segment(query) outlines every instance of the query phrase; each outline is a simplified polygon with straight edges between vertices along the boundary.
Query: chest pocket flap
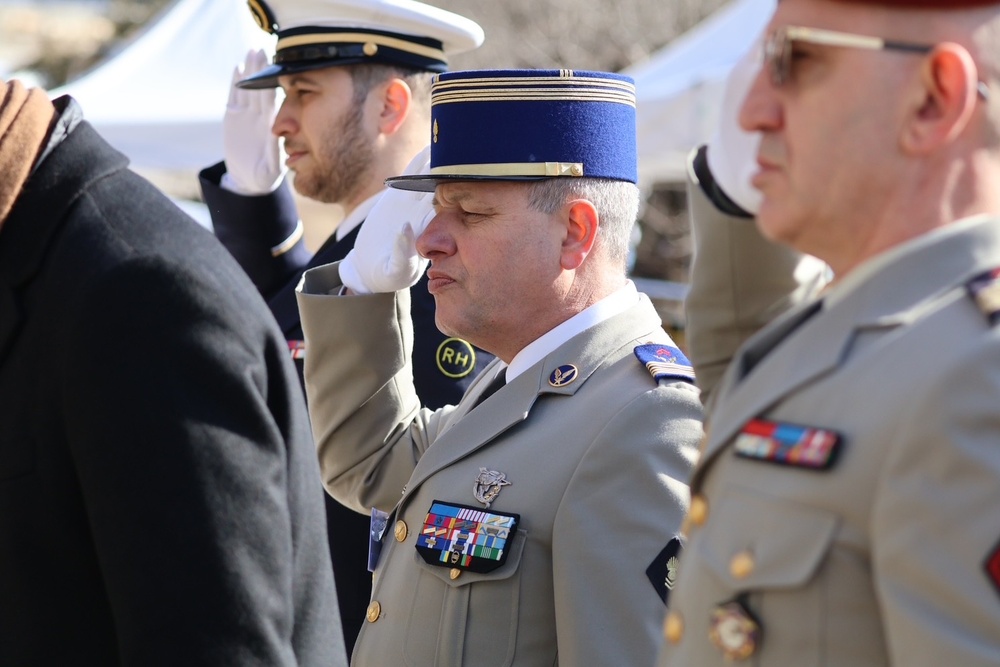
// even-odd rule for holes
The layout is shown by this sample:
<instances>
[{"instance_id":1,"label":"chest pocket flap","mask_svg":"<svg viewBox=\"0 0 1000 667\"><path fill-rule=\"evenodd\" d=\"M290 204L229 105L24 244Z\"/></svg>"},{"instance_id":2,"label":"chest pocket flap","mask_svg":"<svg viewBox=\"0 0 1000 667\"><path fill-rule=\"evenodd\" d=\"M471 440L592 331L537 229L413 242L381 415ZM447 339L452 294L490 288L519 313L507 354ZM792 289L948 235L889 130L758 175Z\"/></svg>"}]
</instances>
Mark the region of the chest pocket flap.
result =
<instances>
[{"instance_id":1,"label":"chest pocket flap","mask_svg":"<svg viewBox=\"0 0 1000 667\"><path fill-rule=\"evenodd\" d=\"M732 487L713 503L711 518L706 526L702 547L705 562L719 579L732 589L741 590L795 587L809 580L815 573L829 549L838 526L838 518L830 512L768 496L740 487Z\"/></svg>"}]
</instances>

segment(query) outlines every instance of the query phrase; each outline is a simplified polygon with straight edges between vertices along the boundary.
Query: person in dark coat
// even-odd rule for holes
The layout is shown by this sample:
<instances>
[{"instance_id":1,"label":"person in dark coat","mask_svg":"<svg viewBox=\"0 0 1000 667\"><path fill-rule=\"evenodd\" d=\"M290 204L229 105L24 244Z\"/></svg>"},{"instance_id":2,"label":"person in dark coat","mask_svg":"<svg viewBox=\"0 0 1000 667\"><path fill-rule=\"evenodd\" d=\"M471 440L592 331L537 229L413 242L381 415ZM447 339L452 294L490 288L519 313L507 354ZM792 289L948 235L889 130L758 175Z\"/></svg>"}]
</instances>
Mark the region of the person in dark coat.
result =
<instances>
[{"instance_id":1,"label":"person in dark coat","mask_svg":"<svg viewBox=\"0 0 1000 667\"><path fill-rule=\"evenodd\" d=\"M429 141L430 82L435 73L446 70L448 57L478 47L484 39L481 27L465 17L412 0L276 0L269 5L256 0L249 4L259 25L278 37L273 65L262 51L251 52L234 74L233 86L224 119L225 160L200 172L200 184L216 234L254 281L281 327L301 377L306 350L294 292L305 270L344 259L355 243L360 228L384 190L384 178L397 175ZM434 322L434 302L424 277L412 289L414 344L412 359L415 385L424 405L437 407L458 402L473 379L494 358L463 340L440 333ZM368 571L369 518L327 498L330 546L348 651L363 624L371 592L371 577ZM298 193L310 199L339 205L346 214L331 236L313 253L304 245L302 225L285 175L279 139L283 142ZM284 100L276 114L276 87L284 89Z\"/></svg>"},{"instance_id":2,"label":"person in dark coat","mask_svg":"<svg viewBox=\"0 0 1000 667\"><path fill-rule=\"evenodd\" d=\"M69 96L51 102L43 91L0 80L0 378L0 664L5 666L134 665L143 667L345 665L340 620L327 546L317 464L302 393L280 332L256 289L220 243L127 166L127 160L98 135Z\"/></svg>"}]
</instances>

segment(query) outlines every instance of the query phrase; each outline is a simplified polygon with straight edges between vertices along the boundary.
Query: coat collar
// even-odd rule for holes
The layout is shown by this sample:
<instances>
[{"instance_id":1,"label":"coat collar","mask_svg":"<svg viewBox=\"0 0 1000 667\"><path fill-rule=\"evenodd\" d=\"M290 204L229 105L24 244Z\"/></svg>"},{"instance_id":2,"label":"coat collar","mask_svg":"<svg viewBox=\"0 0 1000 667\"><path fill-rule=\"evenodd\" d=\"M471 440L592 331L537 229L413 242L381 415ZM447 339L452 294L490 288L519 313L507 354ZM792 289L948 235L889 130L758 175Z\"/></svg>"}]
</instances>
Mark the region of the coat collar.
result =
<instances>
[{"instance_id":1,"label":"coat collar","mask_svg":"<svg viewBox=\"0 0 1000 667\"><path fill-rule=\"evenodd\" d=\"M748 422L804 386L839 367L847 356L856 334L862 331L893 328L913 321L922 315L926 306L979 273L996 267L1000 249L1000 219L979 217L957 223L954 232L943 236L938 242L918 247L914 252L903 254L828 308L823 309L796 328L792 325L809 308L810 303L793 309L749 339L730 364L714 406L706 448L693 480L697 483L710 460L722 450ZM762 355L763 359L744 376L747 359Z\"/></svg>"},{"instance_id":2,"label":"coat collar","mask_svg":"<svg viewBox=\"0 0 1000 667\"><path fill-rule=\"evenodd\" d=\"M109 146L87 122L81 122L58 145L53 147L29 179L8 217L0 234L0 360L6 354L6 350L20 325L19 290L40 270L50 243L78 200L93 182L111 173L125 168L128 162L126 157Z\"/></svg>"},{"instance_id":3,"label":"coat collar","mask_svg":"<svg viewBox=\"0 0 1000 667\"><path fill-rule=\"evenodd\" d=\"M544 394L574 395L599 367L633 341L666 343L670 339L662 329L659 317L647 296L640 293L639 302L625 311L577 335L559 347L539 362L506 384L488 402L477 408L472 408L502 362L495 360L483 370L466 392L447 424L418 461L402 503L431 475L478 450L515 425L527 419L538 397ZM560 387L553 387L548 381L555 369L567 364L573 364L578 370L577 380Z\"/></svg>"}]
</instances>

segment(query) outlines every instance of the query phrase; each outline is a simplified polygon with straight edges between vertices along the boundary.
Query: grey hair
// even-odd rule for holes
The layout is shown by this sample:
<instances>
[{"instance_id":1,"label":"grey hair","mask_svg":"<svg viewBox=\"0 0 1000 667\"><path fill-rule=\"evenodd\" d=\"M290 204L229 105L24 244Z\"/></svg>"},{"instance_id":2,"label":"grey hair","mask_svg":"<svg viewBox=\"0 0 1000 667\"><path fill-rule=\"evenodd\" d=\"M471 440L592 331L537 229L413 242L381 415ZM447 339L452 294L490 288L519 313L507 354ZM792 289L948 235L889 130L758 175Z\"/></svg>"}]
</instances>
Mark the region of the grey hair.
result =
<instances>
[{"instance_id":1,"label":"grey hair","mask_svg":"<svg viewBox=\"0 0 1000 667\"><path fill-rule=\"evenodd\" d=\"M620 264L624 272L627 267L632 232L638 213L640 202L640 194L637 186L629 182L608 179L567 177L546 179L530 183L528 194L528 204L531 209L550 215L568 202L575 199L583 199L592 203L599 214L599 228L594 251L602 253L610 262Z\"/></svg>"}]
</instances>

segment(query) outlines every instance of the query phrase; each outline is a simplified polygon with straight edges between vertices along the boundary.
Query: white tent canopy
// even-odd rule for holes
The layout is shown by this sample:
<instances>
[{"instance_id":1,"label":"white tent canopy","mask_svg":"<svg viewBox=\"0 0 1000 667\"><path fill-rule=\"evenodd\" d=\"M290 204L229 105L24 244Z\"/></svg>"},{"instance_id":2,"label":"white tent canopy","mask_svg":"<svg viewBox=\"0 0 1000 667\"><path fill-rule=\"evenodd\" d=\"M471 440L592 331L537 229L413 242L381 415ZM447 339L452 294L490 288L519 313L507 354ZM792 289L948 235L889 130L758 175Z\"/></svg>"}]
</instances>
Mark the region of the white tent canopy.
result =
<instances>
[{"instance_id":1,"label":"white tent canopy","mask_svg":"<svg viewBox=\"0 0 1000 667\"><path fill-rule=\"evenodd\" d=\"M635 78L637 89L637 127L640 183L683 182L686 159L691 149L707 141L716 124L726 75L763 30L775 7L777 0L734 0L644 62L623 72Z\"/></svg>"},{"instance_id":2,"label":"white tent canopy","mask_svg":"<svg viewBox=\"0 0 1000 667\"><path fill-rule=\"evenodd\" d=\"M233 69L251 48L273 48L273 38L256 26L244 0L178 0L112 57L88 73L60 88L49 91L52 98L69 93L80 103L85 116L110 143L127 155L137 168L192 171L216 162L223 156L221 123L227 101Z\"/></svg>"}]
</instances>

